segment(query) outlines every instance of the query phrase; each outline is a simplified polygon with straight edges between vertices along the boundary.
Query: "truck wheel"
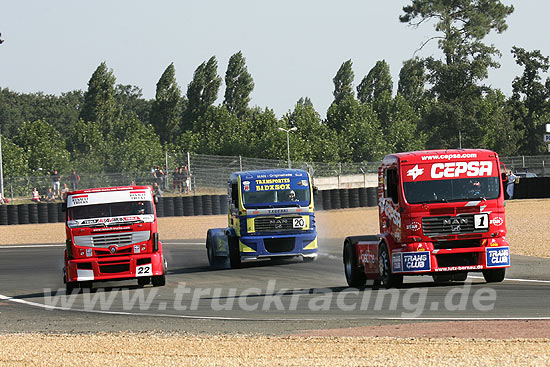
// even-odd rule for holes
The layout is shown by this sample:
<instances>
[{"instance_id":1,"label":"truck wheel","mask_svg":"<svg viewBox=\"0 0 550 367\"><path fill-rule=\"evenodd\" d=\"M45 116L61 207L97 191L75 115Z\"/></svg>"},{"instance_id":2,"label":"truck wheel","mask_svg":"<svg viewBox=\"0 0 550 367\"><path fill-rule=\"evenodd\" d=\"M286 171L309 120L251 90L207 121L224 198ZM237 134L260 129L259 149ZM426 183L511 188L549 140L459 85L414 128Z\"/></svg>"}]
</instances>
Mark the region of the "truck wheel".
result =
<instances>
[{"instance_id":1,"label":"truck wheel","mask_svg":"<svg viewBox=\"0 0 550 367\"><path fill-rule=\"evenodd\" d=\"M152 276L151 281L153 286L155 287L164 286L166 283L166 278L164 274L162 275L156 276Z\"/></svg>"},{"instance_id":2,"label":"truck wheel","mask_svg":"<svg viewBox=\"0 0 550 367\"><path fill-rule=\"evenodd\" d=\"M211 231L209 230L208 229L206 241L206 245L208 260L210 267L214 267L214 259L215 257L214 252L211 235Z\"/></svg>"},{"instance_id":3,"label":"truck wheel","mask_svg":"<svg viewBox=\"0 0 550 367\"><path fill-rule=\"evenodd\" d=\"M151 282L151 278L149 277L139 277L137 281L138 282L138 286L142 287L149 284Z\"/></svg>"},{"instance_id":4,"label":"truck wheel","mask_svg":"<svg viewBox=\"0 0 550 367\"><path fill-rule=\"evenodd\" d=\"M355 250L355 246L347 239L344 244L343 255L344 268L345 272L346 280L349 286L357 288L364 287L366 282L366 275L362 269L358 266L358 262L357 255Z\"/></svg>"},{"instance_id":5,"label":"truck wheel","mask_svg":"<svg viewBox=\"0 0 550 367\"><path fill-rule=\"evenodd\" d=\"M381 285L387 289L394 287L400 287L403 283L403 275L392 274L389 253L387 247L385 243L381 243L379 251L379 265L380 281Z\"/></svg>"},{"instance_id":6,"label":"truck wheel","mask_svg":"<svg viewBox=\"0 0 550 367\"><path fill-rule=\"evenodd\" d=\"M235 237L230 237L228 238L229 244L229 257L231 268L236 269L241 267L241 262L239 246L239 242L237 238Z\"/></svg>"},{"instance_id":7,"label":"truck wheel","mask_svg":"<svg viewBox=\"0 0 550 367\"><path fill-rule=\"evenodd\" d=\"M452 280L455 281L466 281L468 274L467 272L460 272L462 273L457 273L452 276Z\"/></svg>"},{"instance_id":8,"label":"truck wheel","mask_svg":"<svg viewBox=\"0 0 550 367\"><path fill-rule=\"evenodd\" d=\"M75 289L79 289L80 288L78 282L66 282L65 285L66 290L66 294L68 295L72 294Z\"/></svg>"},{"instance_id":9,"label":"truck wheel","mask_svg":"<svg viewBox=\"0 0 550 367\"><path fill-rule=\"evenodd\" d=\"M484 278L487 283L497 282L501 282L503 281L505 277L505 273L506 269L504 268L501 268L497 269L485 270L482 272Z\"/></svg>"},{"instance_id":10,"label":"truck wheel","mask_svg":"<svg viewBox=\"0 0 550 367\"><path fill-rule=\"evenodd\" d=\"M302 257L303 262L311 262L315 261L317 257Z\"/></svg>"}]
</instances>

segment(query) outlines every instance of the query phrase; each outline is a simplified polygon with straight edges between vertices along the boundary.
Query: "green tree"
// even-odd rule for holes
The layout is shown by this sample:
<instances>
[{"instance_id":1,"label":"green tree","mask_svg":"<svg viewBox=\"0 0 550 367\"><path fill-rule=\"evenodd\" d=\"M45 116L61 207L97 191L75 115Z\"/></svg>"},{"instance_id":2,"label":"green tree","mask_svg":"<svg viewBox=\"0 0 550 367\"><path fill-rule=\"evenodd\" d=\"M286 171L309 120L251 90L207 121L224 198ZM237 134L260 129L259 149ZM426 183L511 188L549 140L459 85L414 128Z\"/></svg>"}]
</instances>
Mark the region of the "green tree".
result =
<instances>
[{"instance_id":1,"label":"green tree","mask_svg":"<svg viewBox=\"0 0 550 367\"><path fill-rule=\"evenodd\" d=\"M12 142L9 138L2 136L2 152L3 174L5 178L16 177L21 177L27 175L29 171L27 154L23 149Z\"/></svg>"},{"instance_id":2,"label":"green tree","mask_svg":"<svg viewBox=\"0 0 550 367\"><path fill-rule=\"evenodd\" d=\"M522 75L515 78L512 83L513 91L511 101L513 117L517 124L519 129L525 131L520 143L520 153L532 155L544 153L545 147L542 138L544 131L544 124L550 121L548 114L550 109L549 99L550 95L550 79L546 79L546 85L542 84L540 73L549 71L549 58L542 55L539 50L529 52L522 48L513 47L512 50L516 63L524 68Z\"/></svg>"},{"instance_id":3,"label":"green tree","mask_svg":"<svg viewBox=\"0 0 550 367\"><path fill-rule=\"evenodd\" d=\"M44 120L38 120L33 122L25 122L20 128L17 136L14 142L23 149L24 153L28 158L28 164L29 168L32 172L36 171L40 168L44 171L51 172L55 169L61 172L68 170L70 154L65 147L65 141L59 132Z\"/></svg>"},{"instance_id":4,"label":"green tree","mask_svg":"<svg viewBox=\"0 0 550 367\"><path fill-rule=\"evenodd\" d=\"M475 119L476 110L471 106L478 106L482 98L483 91L488 89L478 84L487 77L489 68L496 68L500 66L493 58L501 54L495 47L484 44L483 40L492 30L501 33L507 29L506 17L513 12L513 7L504 5L498 0L458 0L450 2L446 0L411 0L411 5L403 7L404 14L400 17L400 21L415 26L432 22L438 35L430 39L437 39L439 47L443 53L442 60L431 57L425 58L425 64L428 71L428 81L432 84L431 93L438 99L438 103L423 121L423 131L431 133L427 143L429 147L459 147L459 132L465 133L467 139L474 143L479 137L478 133L482 130Z\"/></svg>"},{"instance_id":5,"label":"green tree","mask_svg":"<svg viewBox=\"0 0 550 367\"><path fill-rule=\"evenodd\" d=\"M107 171L112 172L131 172L148 170L154 165L163 161L164 155L161 143L152 126L144 124L135 117L127 117L115 123L106 138L106 145L110 148L107 150L106 163Z\"/></svg>"},{"instance_id":6,"label":"green tree","mask_svg":"<svg viewBox=\"0 0 550 367\"><path fill-rule=\"evenodd\" d=\"M350 99L354 99L353 83L354 77L354 73L352 67L353 64L351 60L346 60L340 67L333 79L334 89L333 94L334 100L329 108L333 110L332 116L336 116L339 114L334 110L337 110L339 104ZM330 118L328 112L326 121L327 125L338 133L346 127L342 120Z\"/></svg>"},{"instance_id":7,"label":"green tree","mask_svg":"<svg viewBox=\"0 0 550 367\"><path fill-rule=\"evenodd\" d=\"M162 143L175 142L181 133L182 106L181 101L181 91L176 82L174 66L172 62L165 70L157 83L155 99L153 102L151 110L151 122L160 138Z\"/></svg>"},{"instance_id":8,"label":"green tree","mask_svg":"<svg viewBox=\"0 0 550 367\"><path fill-rule=\"evenodd\" d=\"M254 82L252 77L248 71L246 65L246 61L241 52L241 50L230 57L228 64L228 68L225 75L225 81L226 87L223 105L224 104L230 113L234 113L239 117L241 117L246 113L250 99L250 95L254 88Z\"/></svg>"},{"instance_id":9,"label":"green tree","mask_svg":"<svg viewBox=\"0 0 550 367\"><path fill-rule=\"evenodd\" d=\"M368 102L374 102L383 100L387 100L387 96L391 97L393 87L393 83L391 77L389 65L383 60L379 60L375 65L363 79L357 88L357 97L359 101L363 103Z\"/></svg>"},{"instance_id":10,"label":"green tree","mask_svg":"<svg viewBox=\"0 0 550 367\"><path fill-rule=\"evenodd\" d=\"M354 97L353 87L354 73L352 69L353 64L351 60L346 60L341 66L333 79L334 87L333 95L334 97L334 103L338 103L345 98L350 97L348 96Z\"/></svg>"},{"instance_id":11,"label":"green tree","mask_svg":"<svg viewBox=\"0 0 550 367\"><path fill-rule=\"evenodd\" d=\"M294 160L301 160L309 162L333 162L338 161L338 141L336 133L325 125L320 115L314 108L310 99L306 97L299 100L295 105L294 110L284 115L281 120L282 123L286 129L293 127L297 128L296 132L291 133L291 142L292 152Z\"/></svg>"},{"instance_id":12,"label":"green tree","mask_svg":"<svg viewBox=\"0 0 550 367\"><path fill-rule=\"evenodd\" d=\"M100 173L104 172L107 164L106 157L108 150L108 146L105 141L100 123L94 121L86 122L80 118L73 126L67 140L67 148L71 153L71 162L73 167L78 167L80 172L93 173L95 172Z\"/></svg>"},{"instance_id":13,"label":"green tree","mask_svg":"<svg viewBox=\"0 0 550 367\"><path fill-rule=\"evenodd\" d=\"M142 89L136 86L130 85L117 84L115 87L115 99L120 109L123 116L130 115L135 115L141 121L145 123L150 123L150 115L152 102L143 98L143 93Z\"/></svg>"},{"instance_id":14,"label":"green tree","mask_svg":"<svg viewBox=\"0 0 550 367\"><path fill-rule=\"evenodd\" d=\"M185 118L186 128L183 130L189 130L193 129L196 132L205 132L205 127L200 125L199 118L205 115L209 107L213 105L217 98L222 79L217 74L217 61L214 55L207 62L203 62L195 71L192 80L188 86L187 93L188 107L187 105Z\"/></svg>"},{"instance_id":15,"label":"green tree","mask_svg":"<svg viewBox=\"0 0 550 367\"><path fill-rule=\"evenodd\" d=\"M405 61L400 71L397 94L402 96L413 107L418 110L422 108L426 99L425 90L426 78L425 69L423 61L417 58L413 58Z\"/></svg>"},{"instance_id":16,"label":"green tree","mask_svg":"<svg viewBox=\"0 0 550 367\"><path fill-rule=\"evenodd\" d=\"M120 116L120 110L116 102L115 95L115 85L116 79L112 70L107 68L106 62L102 62L96 69L92 75L88 83L88 89L85 93L84 98L84 102L79 117L86 121L95 121L100 123L106 127Z\"/></svg>"}]
</instances>

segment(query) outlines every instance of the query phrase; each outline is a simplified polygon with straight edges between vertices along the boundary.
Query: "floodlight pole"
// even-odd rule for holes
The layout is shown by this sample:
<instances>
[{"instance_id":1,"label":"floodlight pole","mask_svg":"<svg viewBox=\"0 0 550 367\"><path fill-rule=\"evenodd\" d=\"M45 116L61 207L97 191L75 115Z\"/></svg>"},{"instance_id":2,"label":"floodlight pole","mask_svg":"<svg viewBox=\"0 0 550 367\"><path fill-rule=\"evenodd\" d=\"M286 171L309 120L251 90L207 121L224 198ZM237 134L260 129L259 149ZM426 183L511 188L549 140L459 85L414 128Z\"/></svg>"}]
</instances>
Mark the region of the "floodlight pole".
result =
<instances>
[{"instance_id":1,"label":"floodlight pole","mask_svg":"<svg viewBox=\"0 0 550 367\"><path fill-rule=\"evenodd\" d=\"M291 167L290 153L289 144L289 135L290 131L295 131L298 129L295 127L293 127L289 129L286 129L279 127L278 130L286 132L287 142L287 148L288 166L289 170Z\"/></svg>"}]
</instances>

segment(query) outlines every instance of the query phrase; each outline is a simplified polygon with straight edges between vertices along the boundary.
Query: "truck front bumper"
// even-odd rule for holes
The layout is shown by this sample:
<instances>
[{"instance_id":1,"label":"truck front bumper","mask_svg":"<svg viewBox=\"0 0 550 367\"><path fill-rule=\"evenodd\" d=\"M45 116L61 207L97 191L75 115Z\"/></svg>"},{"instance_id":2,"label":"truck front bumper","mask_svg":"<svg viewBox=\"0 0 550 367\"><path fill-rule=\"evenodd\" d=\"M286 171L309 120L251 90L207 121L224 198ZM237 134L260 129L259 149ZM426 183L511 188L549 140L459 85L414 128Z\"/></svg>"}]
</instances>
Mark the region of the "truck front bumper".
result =
<instances>
[{"instance_id":1,"label":"truck front bumper","mask_svg":"<svg viewBox=\"0 0 550 367\"><path fill-rule=\"evenodd\" d=\"M294 256L299 256L313 258L317 256L318 251L317 236L314 231L309 233L304 233L283 235L271 236L243 236L239 238L239 249L242 260L266 258Z\"/></svg>"},{"instance_id":2,"label":"truck front bumper","mask_svg":"<svg viewBox=\"0 0 550 367\"><path fill-rule=\"evenodd\" d=\"M65 265L66 281L69 282L92 281L101 281L118 280L148 276L164 275L164 261L160 252L154 253L134 254L130 256L115 256L111 257L71 259L66 261Z\"/></svg>"}]
</instances>

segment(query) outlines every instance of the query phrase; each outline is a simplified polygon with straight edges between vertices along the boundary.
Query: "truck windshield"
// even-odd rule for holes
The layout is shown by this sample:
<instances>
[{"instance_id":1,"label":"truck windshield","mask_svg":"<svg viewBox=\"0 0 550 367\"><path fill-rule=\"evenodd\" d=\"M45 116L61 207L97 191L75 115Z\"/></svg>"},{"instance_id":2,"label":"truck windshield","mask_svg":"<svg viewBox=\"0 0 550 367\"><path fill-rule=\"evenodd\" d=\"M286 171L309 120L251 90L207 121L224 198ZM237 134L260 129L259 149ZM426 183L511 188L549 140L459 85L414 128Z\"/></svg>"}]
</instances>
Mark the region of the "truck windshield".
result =
<instances>
[{"instance_id":1,"label":"truck windshield","mask_svg":"<svg viewBox=\"0 0 550 367\"><path fill-rule=\"evenodd\" d=\"M407 202L411 204L442 202L471 201L471 200L494 199L498 198L500 194L500 182L499 177L469 177L471 178L450 179L408 182L404 182L404 193Z\"/></svg>"},{"instance_id":2,"label":"truck windshield","mask_svg":"<svg viewBox=\"0 0 550 367\"><path fill-rule=\"evenodd\" d=\"M68 219L73 220L97 218L112 217L148 214L153 214L153 206L151 201L128 201L126 202L118 202L98 204L78 206L68 208Z\"/></svg>"},{"instance_id":3,"label":"truck windshield","mask_svg":"<svg viewBox=\"0 0 550 367\"><path fill-rule=\"evenodd\" d=\"M280 190L258 191L248 191L243 193L243 204L248 207L255 206L270 206L268 205L283 203L292 205L293 204L297 204L301 206L305 206L309 205L310 197L310 191L308 187L303 189L288 189Z\"/></svg>"}]
</instances>

